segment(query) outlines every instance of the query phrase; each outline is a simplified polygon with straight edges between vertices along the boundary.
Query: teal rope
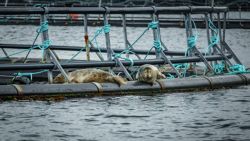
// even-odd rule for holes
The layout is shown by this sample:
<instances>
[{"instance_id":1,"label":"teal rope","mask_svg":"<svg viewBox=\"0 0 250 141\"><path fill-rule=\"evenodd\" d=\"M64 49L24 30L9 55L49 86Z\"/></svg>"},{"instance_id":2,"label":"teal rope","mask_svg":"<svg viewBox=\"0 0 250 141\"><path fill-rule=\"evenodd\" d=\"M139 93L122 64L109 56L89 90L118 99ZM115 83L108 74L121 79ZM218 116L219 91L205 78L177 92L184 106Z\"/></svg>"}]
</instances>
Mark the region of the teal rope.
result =
<instances>
[{"instance_id":1,"label":"teal rope","mask_svg":"<svg viewBox=\"0 0 250 141\"><path fill-rule=\"evenodd\" d=\"M214 35L210 38L210 43L207 49L206 54L209 52L212 47L214 47L214 45L218 44L219 40L220 41L218 33L218 29L217 28L209 18L208 20L209 24L209 28L212 30L214 30L212 31L216 34Z\"/></svg>"},{"instance_id":2,"label":"teal rope","mask_svg":"<svg viewBox=\"0 0 250 141\"><path fill-rule=\"evenodd\" d=\"M130 58L124 57L122 57L122 53L117 53L113 54L113 56L114 60L116 58L120 58L128 62L130 62L130 67L133 66L134 66L134 60Z\"/></svg>"},{"instance_id":3,"label":"teal rope","mask_svg":"<svg viewBox=\"0 0 250 141\"><path fill-rule=\"evenodd\" d=\"M246 69L244 65L239 64L236 64L231 66L230 65L229 69L231 72L232 73L242 73L246 72Z\"/></svg>"},{"instance_id":4,"label":"teal rope","mask_svg":"<svg viewBox=\"0 0 250 141\"><path fill-rule=\"evenodd\" d=\"M105 24L107 25L104 25L103 29L104 33L109 33L110 31L110 29L111 25L109 24Z\"/></svg>"},{"instance_id":5,"label":"teal rope","mask_svg":"<svg viewBox=\"0 0 250 141\"><path fill-rule=\"evenodd\" d=\"M42 70L44 71L32 72L28 73L24 73L18 72L19 73L14 73L14 75L22 77L23 76L29 76L32 82L33 75L40 74L46 72L48 72L48 70Z\"/></svg>"},{"instance_id":6,"label":"teal rope","mask_svg":"<svg viewBox=\"0 0 250 141\"><path fill-rule=\"evenodd\" d=\"M43 41L42 45L38 45L38 48L42 51L41 55L42 53L42 61L44 61L44 56L43 55L45 50L48 49L52 42L51 40L47 40Z\"/></svg>"},{"instance_id":7,"label":"teal rope","mask_svg":"<svg viewBox=\"0 0 250 141\"><path fill-rule=\"evenodd\" d=\"M224 72L225 68L225 64L214 64L213 67L214 72L217 74L222 74Z\"/></svg>"},{"instance_id":8,"label":"teal rope","mask_svg":"<svg viewBox=\"0 0 250 141\"><path fill-rule=\"evenodd\" d=\"M104 32L105 33L109 33L110 31L110 29L111 25L109 24L107 24L102 27L96 30L96 31L93 38L89 41L92 42L94 41L96 45L96 47L98 50L101 56L102 56L101 52L102 53L99 46L97 41L97 37ZM86 46L83 46L77 53L70 58L68 62L72 61L75 57L79 55L85 48L86 50ZM90 46L90 43L89 44Z\"/></svg>"},{"instance_id":9,"label":"teal rope","mask_svg":"<svg viewBox=\"0 0 250 141\"><path fill-rule=\"evenodd\" d=\"M157 21L153 21L148 24L148 28L155 29L159 28L158 27L159 22Z\"/></svg>"},{"instance_id":10,"label":"teal rope","mask_svg":"<svg viewBox=\"0 0 250 141\"><path fill-rule=\"evenodd\" d=\"M43 21L45 22L42 22L40 26L36 31L37 33L41 33L47 31L48 29L48 21Z\"/></svg>"},{"instance_id":11,"label":"teal rope","mask_svg":"<svg viewBox=\"0 0 250 141\"><path fill-rule=\"evenodd\" d=\"M155 40L153 46L159 54L159 51L160 53L162 49L161 45L161 41L159 40Z\"/></svg>"},{"instance_id":12,"label":"teal rope","mask_svg":"<svg viewBox=\"0 0 250 141\"><path fill-rule=\"evenodd\" d=\"M35 46L34 45L38 37L41 32L44 32L48 30L48 21L44 21L46 22L42 22L42 23L38 29L36 30L37 34L34 41L33 42L32 46L30 48L20 51L10 54L7 56L9 57L22 53L28 51L30 51L36 48L40 48L42 50L42 54L43 54L45 49L46 49L50 46L51 42L51 40L46 40L41 44L43 45L39 45ZM6 57L1 57L0 59L2 59ZM43 61L43 56L42 59Z\"/></svg>"},{"instance_id":13,"label":"teal rope","mask_svg":"<svg viewBox=\"0 0 250 141\"><path fill-rule=\"evenodd\" d=\"M175 77L175 76L169 73L167 75L167 79L174 79Z\"/></svg>"}]
</instances>

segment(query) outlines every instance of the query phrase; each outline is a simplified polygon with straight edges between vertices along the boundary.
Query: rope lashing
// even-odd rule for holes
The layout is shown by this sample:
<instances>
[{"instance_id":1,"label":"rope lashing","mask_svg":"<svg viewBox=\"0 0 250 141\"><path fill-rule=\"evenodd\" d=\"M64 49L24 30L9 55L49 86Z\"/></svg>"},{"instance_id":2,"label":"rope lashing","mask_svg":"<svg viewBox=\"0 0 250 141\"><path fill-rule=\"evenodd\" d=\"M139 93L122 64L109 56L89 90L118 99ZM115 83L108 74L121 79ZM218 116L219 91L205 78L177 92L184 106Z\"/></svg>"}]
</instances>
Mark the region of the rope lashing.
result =
<instances>
[{"instance_id":1,"label":"rope lashing","mask_svg":"<svg viewBox=\"0 0 250 141\"><path fill-rule=\"evenodd\" d=\"M14 73L15 76L21 76L19 77L25 76L29 76L31 81L32 81L33 77L33 75L40 74L46 72L48 72L48 70L42 70L44 71L33 72L25 73L17 72L19 73Z\"/></svg>"},{"instance_id":2,"label":"rope lashing","mask_svg":"<svg viewBox=\"0 0 250 141\"><path fill-rule=\"evenodd\" d=\"M197 35L192 36L188 37L187 41L188 45L188 47L185 53L185 56L188 56L189 50L193 49L196 45L197 39L198 38Z\"/></svg>"},{"instance_id":3,"label":"rope lashing","mask_svg":"<svg viewBox=\"0 0 250 141\"><path fill-rule=\"evenodd\" d=\"M159 54L159 51L160 53L162 49L161 45L161 41L159 40L154 40L153 46Z\"/></svg>"},{"instance_id":4,"label":"rope lashing","mask_svg":"<svg viewBox=\"0 0 250 141\"><path fill-rule=\"evenodd\" d=\"M220 40L218 33L218 29L217 28L209 18L208 20L209 24L209 28L214 32L214 34L210 39L210 43L207 49L206 53L209 52L210 48L213 47L214 47L214 45L218 44Z\"/></svg>"},{"instance_id":5,"label":"rope lashing","mask_svg":"<svg viewBox=\"0 0 250 141\"><path fill-rule=\"evenodd\" d=\"M110 29L111 25L109 24L107 24L103 26L103 29L104 33L109 33L110 31Z\"/></svg>"},{"instance_id":6,"label":"rope lashing","mask_svg":"<svg viewBox=\"0 0 250 141\"><path fill-rule=\"evenodd\" d=\"M42 53L42 61L44 61L44 56L43 55L45 50L48 49L52 42L51 40L46 40L41 44L43 45L38 45L37 47L42 51L41 55Z\"/></svg>"},{"instance_id":7,"label":"rope lashing","mask_svg":"<svg viewBox=\"0 0 250 141\"><path fill-rule=\"evenodd\" d=\"M242 73L246 72L246 69L244 65L238 64L236 64L231 66L230 65L229 70L233 73Z\"/></svg>"},{"instance_id":8,"label":"rope lashing","mask_svg":"<svg viewBox=\"0 0 250 141\"><path fill-rule=\"evenodd\" d=\"M48 30L48 21L43 21L45 22L42 22L40 26L36 31L38 34L42 32L44 32Z\"/></svg>"},{"instance_id":9,"label":"rope lashing","mask_svg":"<svg viewBox=\"0 0 250 141\"><path fill-rule=\"evenodd\" d=\"M133 66L134 64L134 60L130 58L124 57L122 57L122 53L117 53L113 54L113 56L114 60L116 58L120 58L128 62L130 62L130 66Z\"/></svg>"},{"instance_id":10,"label":"rope lashing","mask_svg":"<svg viewBox=\"0 0 250 141\"><path fill-rule=\"evenodd\" d=\"M159 22L157 21L153 21L148 24L148 28L155 29L159 28L158 27Z\"/></svg>"},{"instance_id":11,"label":"rope lashing","mask_svg":"<svg viewBox=\"0 0 250 141\"><path fill-rule=\"evenodd\" d=\"M224 72L225 68L225 64L214 64L213 67L214 72L217 74L222 74Z\"/></svg>"}]
</instances>

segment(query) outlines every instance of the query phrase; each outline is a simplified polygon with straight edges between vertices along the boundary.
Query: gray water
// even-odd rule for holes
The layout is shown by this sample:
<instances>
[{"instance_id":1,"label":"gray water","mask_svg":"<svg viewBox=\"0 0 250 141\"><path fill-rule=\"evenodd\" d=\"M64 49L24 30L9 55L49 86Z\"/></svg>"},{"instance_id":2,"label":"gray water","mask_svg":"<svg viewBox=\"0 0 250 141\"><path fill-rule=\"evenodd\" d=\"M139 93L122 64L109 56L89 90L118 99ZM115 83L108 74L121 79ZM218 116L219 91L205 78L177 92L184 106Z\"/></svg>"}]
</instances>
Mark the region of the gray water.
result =
<instances>
[{"instance_id":1,"label":"gray water","mask_svg":"<svg viewBox=\"0 0 250 141\"><path fill-rule=\"evenodd\" d=\"M158 94L151 96L119 96L70 99L58 102L36 101L9 101L0 103L0 140L7 140L11 141L22 140L76 140L80 141L93 140L141 140L145 141L172 140L198 141L205 140L250 140L250 86L242 86L237 88L200 92L176 93ZM250 66L249 53L250 55L250 30L242 29L229 29L226 33L226 38L228 43L246 66ZM75 45L82 46L83 42L83 27L50 26L49 32L50 37L53 41L53 45ZM0 26L0 43L10 43L31 44L35 36L36 26ZM178 28L161 28L163 41L170 50L181 50L186 48L185 30ZM111 27L111 44L113 48L124 48L123 36L121 27ZM135 48L149 49L152 44L152 34L150 30L135 46ZM198 45L202 51L207 46L205 29L198 29L199 35ZM128 29L129 40L132 42L145 28L136 28L132 27ZM75 52L69 52L60 51L60 56L66 58L72 56ZM39 57L41 52L35 50L30 57ZM105 46L104 37L99 37L100 46ZM93 33L97 28L92 26L89 30L91 38ZM82 55L77 58L82 59L86 55ZM91 59L97 59L95 56ZM38 42L40 44L40 37Z\"/></svg>"}]
</instances>

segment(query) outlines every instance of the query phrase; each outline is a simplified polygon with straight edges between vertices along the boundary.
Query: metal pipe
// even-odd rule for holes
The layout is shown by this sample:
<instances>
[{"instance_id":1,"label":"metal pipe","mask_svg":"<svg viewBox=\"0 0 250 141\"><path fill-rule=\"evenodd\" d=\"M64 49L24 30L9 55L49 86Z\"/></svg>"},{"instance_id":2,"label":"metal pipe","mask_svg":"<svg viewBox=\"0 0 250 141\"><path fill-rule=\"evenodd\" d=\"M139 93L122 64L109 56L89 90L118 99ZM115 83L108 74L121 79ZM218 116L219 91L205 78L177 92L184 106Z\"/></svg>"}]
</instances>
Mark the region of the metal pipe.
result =
<instances>
[{"instance_id":1,"label":"metal pipe","mask_svg":"<svg viewBox=\"0 0 250 141\"><path fill-rule=\"evenodd\" d=\"M46 58L46 63L48 63L53 62L60 71L64 77L67 82L69 82L69 78L68 76L62 67L57 59L56 55L48 48L45 51L44 57L45 56ZM50 39L49 38L48 30L47 30L43 32L42 33L42 40L43 42ZM48 11L45 6L45 8L44 9L45 13L41 15L41 23L47 21L47 19L46 15L48 12ZM48 79L49 83L53 83L53 75L51 69L49 69L48 74Z\"/></svg>"},{"instance_id":2,"label":"metal pipe","mask_svg":"<svg viewBox=\"0 0 250 141\"><path fill-rule=\"evenodd\" d=\"M48 49L47 49L43 52L42 57L43 55L42 60L42 62L45 61L46 63L50 63L51 62L50 58L50 54ZM42 33L42 37L41 35L42 41L43 42L47 40L49 40L48 30L47 30L43 32ZM46 12L48 11L44 12L45 13L41 14L40 25L41 25L47 21ZM47 74L48 74L48 81L49 83L53 83L53 75L51 70L49 70ZM44 10L46 10L45 8ZM45 60L43 60L44 58Z\"/></svg>"},{"instance_id":3,"label":"metal pipe","mask_svg":"<svg viewBox=\"0 0 250 141\"><path fill-rule=\"evenodd\" d=\"M84 37L86 49L86 60L90 61L90 50L89 46L88 31L87 19L88 20L87 14L84 14L84 31L85 33Z\"/></svg>"},{"instance_id":4,"label":"metal pipe","mask_svg":"<svg viewBox=\"0 0 250 141\"><path fill-rule=\"evenodd\" d=\"M0 67L0 71L11 70L28 70L47 69L53 69L56 65L52 63L48 63L44 64L1 64ZM71 63L61 63L61 66L64 68L81 68L104 67L116 67L117 63L114 61L93 61L89 62ZM194 56L192 57L188 57L174 58L168 59L173 63L181 63L200 62L202 58ZM134 66L138 66L146 64L151 64L155 65L164 64L166 63L164 59L151 59L147 60L134 60ZM210 56L205 56L206 60L211 61L225 59L220 55L214 55ZM121 61L124 66L129 66L132 64L129 62L125 61ZM232 58L232 55L230 54L226 54L227 58Z\"/></svg>"},{"instance_id":5,"label":"metal pipe","mask_svg":"<svg viewBox=\"0 0 250 141\"><path fill-rule=\"evenodd\" d=\"M192 13L195 14L210 12L227 12L229 8L225 7L212 7L214 8L207 6L191 6L191 8L187 6L182 6L178 7L156 7L157 9L157 14L176 14L187 13L191 12L192 8ZM48 7L49 14L67 14L71 13L86 14L105 14L106 10L102 7L83 7L85 8L79 7ZM10 15L35 14L42 14L44 13L44 9L39 7L1 7L0 10L0 15ZM154 13L154 10L150 7L129 7L119 8L113 7L108 9L110 9L110 14L123 14L121 13L130 14L150 14Z\"/></svg>"},{"instance_id":6,"label":"metal pipe","mask_svg":"<svg viewBox=\"0 0 250 141\"><path fill-rule=\"evenodd\" d=\"M78 51L82 49L82 47L78 46L60 46L52 45L51 44L50 49L54 50L58 50L73 51ZM23 44L0 44L0 48L5 48L12 49L10 48L17 49L28 49L32 46L31 45ZM185 54L185 52L177 51L168 51L164 50L164 52L166 55L175 56L184 56ZM147 54L148 52L148 50L143 50L133 49L133 52L137 54ZM111 49L116 53L119 53L123 51L123 49L113 48L115 49ZM100 51L96 48L92 47L90 49L91 52L98 52ZM101 47L100 50L101 52L105 52L108 50L105 48ZM155 55L155 51L151 51L150 50L149 55ZM39 48L35 48L36 51ZM84 48L82 51L86 51Z\"/></svg>"},{"instance_id":7,"label":"metal pipe","mask_svg":"<svg viewBox=\"0 0 250 141\"><path fill-rule=\"evenodd\" d=\"M107 33L105 33L106 44L107 52L107 57L109 61L112 60L112 54L110 40L110 36L108 31ZM108 25L107 13L106 13L103 15L104 19L104 26Z\"/></svg>"},{"instance_id":8,"label":"metal pipe","mask_svg":"<svg viewBox=\"0 0 250 141\"><path fill-rule=\"evenodd\" d=\"M208 15L206 12L205 16L205 20L207 35L207 40L208 46L209 46L211 42L210 39L210 34L208 22ZM209 51L209 55L211 55L211 50L209 47L208 53Z\"/></svg>"}]
</instances>

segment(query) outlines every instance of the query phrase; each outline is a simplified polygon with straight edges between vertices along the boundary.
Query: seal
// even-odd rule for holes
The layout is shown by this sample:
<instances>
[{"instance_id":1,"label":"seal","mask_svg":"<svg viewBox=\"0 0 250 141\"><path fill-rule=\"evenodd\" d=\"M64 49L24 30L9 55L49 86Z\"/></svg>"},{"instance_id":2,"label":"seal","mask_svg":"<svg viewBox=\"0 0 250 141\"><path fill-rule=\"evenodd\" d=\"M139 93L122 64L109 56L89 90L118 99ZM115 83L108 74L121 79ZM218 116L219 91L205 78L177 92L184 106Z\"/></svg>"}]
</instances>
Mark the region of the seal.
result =
<instances>
[{"instance_id":1,"label":"seal","mask_svg":"<svg viewBox=\"0 0 250 141\"><path fill-rule=\"evenodd\" d=\"M120 76L112 75L111 73L98 69L80 69L68 73L70 83L88 83L92 82L105 83L105 82L116 83L120 86L127 83L126 82L125 79L124 79ZM53 80L54 83L66 83L66 81L63 75L62 74L58 74Z\"/></svg>"},{"instance_id":2,"label":"seal","mask_svg":"<svg viewBox=\"0 0 250 141\"><path fill-rule=\"evenodd\" d=\"M153 85L157 79L163 79L167 77L159 71L157 67L154 66L149 64L144 64L146 65L142 65L139 69L136 75L136 78L138 81L148 83Z\"/></svg>"}]
</instances>

